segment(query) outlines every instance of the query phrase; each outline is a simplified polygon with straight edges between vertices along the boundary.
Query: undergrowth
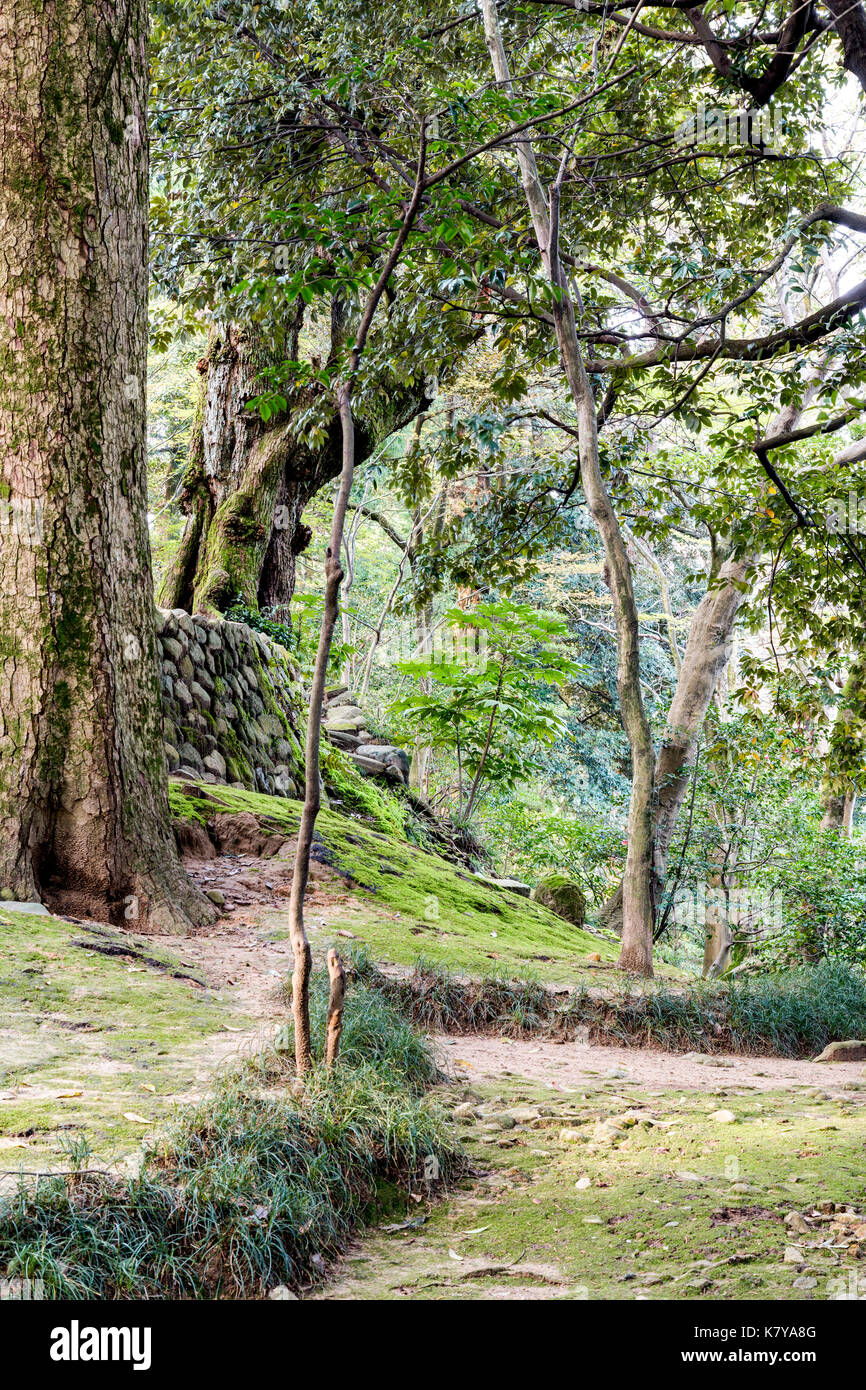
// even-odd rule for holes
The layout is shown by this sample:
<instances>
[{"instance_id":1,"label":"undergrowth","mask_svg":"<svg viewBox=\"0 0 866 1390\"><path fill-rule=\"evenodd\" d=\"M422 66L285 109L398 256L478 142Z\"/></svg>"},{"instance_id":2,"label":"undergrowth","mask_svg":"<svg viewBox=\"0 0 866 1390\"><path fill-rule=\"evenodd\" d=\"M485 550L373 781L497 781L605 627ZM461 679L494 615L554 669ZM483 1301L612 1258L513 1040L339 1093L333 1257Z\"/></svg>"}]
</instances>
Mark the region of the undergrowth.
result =
<instances>
[{"instance_id":1,"label":"undergrowth","mask_svg":"<svg viewBox=\"0 0 866 1390\"><path fill-rule=\"evenodd\" d=\"M360 985L348 997L342 1056L333 1074L317 1067L299 1099L289 1091L294 1069L278 1054L245 1065L223 1080L213 1097L181 1112L165 1137L147 1153L140 1176L127 1180L85 1169L41 1179L35 1187L24 1185L0 1212L0 1272L44 1281L45 1297L64 1299L258 1299L278 1284L298 1290L318 1282L353 1234L375 1211L383 1184L429 1196L434 1185L448 1184L464 1170L463 1154L452 1140L444 1116L423 1092L437 1075L431 1051L387 1000ZM321 1054L328 980L322 971L313 978L312 1003L316 1045Z\"/></svg>"},{"instance_id":2,"label":"undergrowth","mask_svg":"<svg viewBox=\"0 0 866 1390\"><path fill-rule=\"evenodd\" d=\"M462 1034L485 1033L512 1037L551 1036L566 1040L584 1034L592 1043L677 1050L725 1051L798 1057L814 1055L833 1040L866 1035L866 979L860 972L832 961L771 975L718 984L701 982L679 989L659 984L636 993L609 994L581 985L565 997L555 994L538 981L493 975L476 980L454 974L444 967L420 960L410 977L386 977L363 950L354 952L353 969L359 979L394 1002L411 1024L434 1031Z\"/></svg>"}]
</instances>

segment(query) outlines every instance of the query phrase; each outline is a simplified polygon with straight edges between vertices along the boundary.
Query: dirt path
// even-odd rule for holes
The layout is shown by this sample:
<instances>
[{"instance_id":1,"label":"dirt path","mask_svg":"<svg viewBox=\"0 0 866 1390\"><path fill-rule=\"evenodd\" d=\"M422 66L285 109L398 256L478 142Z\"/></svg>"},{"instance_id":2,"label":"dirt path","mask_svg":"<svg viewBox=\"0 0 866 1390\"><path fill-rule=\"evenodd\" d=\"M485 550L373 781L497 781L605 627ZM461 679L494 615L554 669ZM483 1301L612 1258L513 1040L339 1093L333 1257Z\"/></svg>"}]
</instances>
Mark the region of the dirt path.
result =
<instances>
[{"instance_id":1,"label":"dirt path","mask_svg":"<svg viewBox=\"0 0 866 1390\"><path fill-rule=\"evenodd\" d=\"M479 1036L457 1038L440 1036L435 1039L437 1055L444 1070L467 1081L510 1077L545 1082L557 1089L584 1088L615 1070L619 1079L654 1088L716 1091L725 1086L771 1090L787 1087L809 1087L841 1092L866 1081L866 1070L862 1062L829 1064L783 1058L669 1053L656 1050L588 1045L577 1041L561 1044Z\"/></svg>"}]
</instances>

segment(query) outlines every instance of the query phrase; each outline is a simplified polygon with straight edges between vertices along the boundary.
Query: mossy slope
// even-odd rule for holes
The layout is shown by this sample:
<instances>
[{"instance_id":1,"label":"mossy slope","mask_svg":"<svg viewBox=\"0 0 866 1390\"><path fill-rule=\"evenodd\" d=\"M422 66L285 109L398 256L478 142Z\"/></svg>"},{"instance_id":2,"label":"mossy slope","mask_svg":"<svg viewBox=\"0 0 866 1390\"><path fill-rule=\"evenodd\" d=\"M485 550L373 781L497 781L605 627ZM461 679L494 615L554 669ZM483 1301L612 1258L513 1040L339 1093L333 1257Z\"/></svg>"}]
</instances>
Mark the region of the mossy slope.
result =
<instances>
[{"instance_id":1,"label":"mossy slope","mask_svg":"<svg viewBox=\"0 0 866 1390\"><path fill-rule=\"evenodd\" d=\"M489 973L491 960L525 973L528 967L549 978L570 979L587 964L586 957L596 952L604 962L616 959L617 943L573 926L535 902L491 886L469 872L394 835L387 835L358 818L329 809L318 815L316 857L344 877L345 892L329 905L328 930L345 927L366 942L377 959L408 965L420 955L472 972ZM263 825L271 825L293 836L298 831L300 803L226 787L175 783L170 786L174 816L204 825L218 812L252 812Z\"/></svg>"}]
</instances>

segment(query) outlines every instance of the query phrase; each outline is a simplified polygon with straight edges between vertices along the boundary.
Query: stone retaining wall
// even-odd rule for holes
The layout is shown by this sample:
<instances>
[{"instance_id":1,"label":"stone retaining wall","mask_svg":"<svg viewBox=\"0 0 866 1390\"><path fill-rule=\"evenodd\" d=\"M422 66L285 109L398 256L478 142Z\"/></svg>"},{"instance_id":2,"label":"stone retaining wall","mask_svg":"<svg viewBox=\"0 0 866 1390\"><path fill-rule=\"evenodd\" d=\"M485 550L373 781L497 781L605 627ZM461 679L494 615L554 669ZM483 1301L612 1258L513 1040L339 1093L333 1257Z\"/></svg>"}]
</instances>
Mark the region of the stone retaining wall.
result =
<instances>
[{"instance_id":1,"label":"stone retaining wall","mask_svg":"<svg viewBox=\"0 0 866 1390\"><path fill-rule=\"evenodd\" d=\"M191 616L183 610L157 610L157 632L161 670L165 750L172 776L212 782L224 782L275 795L295 797L303 795L303 755L299 733L303 694L298 674L285 650L262 633L219 617Z\"/></svg>"}]
</instances>

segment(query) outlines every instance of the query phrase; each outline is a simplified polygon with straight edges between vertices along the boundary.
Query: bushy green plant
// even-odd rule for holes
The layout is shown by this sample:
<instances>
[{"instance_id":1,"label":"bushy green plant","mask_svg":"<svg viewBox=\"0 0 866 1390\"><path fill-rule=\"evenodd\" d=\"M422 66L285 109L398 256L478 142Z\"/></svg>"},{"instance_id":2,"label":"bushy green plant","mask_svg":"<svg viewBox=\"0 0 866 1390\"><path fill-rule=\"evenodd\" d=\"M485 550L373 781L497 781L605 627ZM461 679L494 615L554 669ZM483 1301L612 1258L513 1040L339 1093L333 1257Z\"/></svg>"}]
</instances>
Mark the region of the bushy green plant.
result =
<instances>
[{"instance_id":1,"label":"bushy green plant","mask_svg":"<svg viewBox=\"0 0 866 1390\"><path fill-rule=\"evenodd\" d=\"M456 816L468 822L487 782L506 790L531 771L537 747L554 742L563 733L564 721L548 702L549 691L563 686L578 674L579 666L561 652L559 645L569 630L561 619L541 613L530 605L501 601L480 604L466 612L456 607L444 615L453 633L465 635L468 646L479 645L479 650L454 661L435 662L425 659L399 663L401 671L419 681L417 688L393 698L387 712L409 740L420 738L454 756L457 772Z\"/></svg>"}]
</instances>

